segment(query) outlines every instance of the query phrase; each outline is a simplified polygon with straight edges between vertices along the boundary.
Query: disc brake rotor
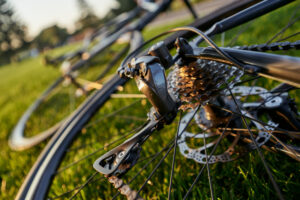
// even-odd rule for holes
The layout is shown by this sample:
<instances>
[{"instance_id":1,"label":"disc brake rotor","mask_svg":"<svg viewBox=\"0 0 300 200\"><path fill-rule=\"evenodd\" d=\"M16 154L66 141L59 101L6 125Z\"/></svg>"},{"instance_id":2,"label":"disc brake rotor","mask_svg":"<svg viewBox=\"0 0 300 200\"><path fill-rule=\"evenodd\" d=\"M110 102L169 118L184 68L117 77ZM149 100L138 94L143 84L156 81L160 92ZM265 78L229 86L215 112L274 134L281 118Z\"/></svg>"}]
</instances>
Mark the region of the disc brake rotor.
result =
<instances>
[{"instance_id":1,"label":"disc brake rotor","mask_svg":"<svg viewBox=\"0 0 300 200\"><path fill-rule=\"evenodd\" d=\"M228 118L218 118L209 116L209 110L204 105L194 117L194 120L200 129L202 129L201 133L192 133L188 131L184 131L180 136L178 143L179 148L182 155L187 158L192 159L199 163L206 164L206 157L209 157L205 153L205 147L208 153L216 144L222 132L223 131L217 128L222 124L228 123ZM258 122L256 114L246 110L249 108L254 108L262 105L268 107L274 107L279 105L282 100L280 96L274 96L264 88L258 87L237 86L232 89L232 92L238 101L247 96L259 96L262 101L260 102L248 102L242 103L240 102L242 110L242 114L245 118L250 119L252 128L255 128L255 139L258 146L261 146L268 142L271 136L269 132L272 131L278 125L271 120L270 120L264 125ZM223 141L226 137L225 145L222 146L221 154L219 150L209 158L208 163L210 164L218 162L226 162L231 161L239 157L245 150L249 151L255 149L255 145L247 133L249 131L242 126L232 126L228 127L228 131L224 131ZM184 127L186 120L192 112L188 112L182 119L180 127ZM229 91L225 91L225 96L224 96L228 105L231 100ZM198 147L189 145L189 140L197 140ZM244 144L244 148L239 148L240 144ZM206 145L204 145L204 138L207 140ZM235 129L238 131L230 131Z\"/></svg>"}]
</instances>

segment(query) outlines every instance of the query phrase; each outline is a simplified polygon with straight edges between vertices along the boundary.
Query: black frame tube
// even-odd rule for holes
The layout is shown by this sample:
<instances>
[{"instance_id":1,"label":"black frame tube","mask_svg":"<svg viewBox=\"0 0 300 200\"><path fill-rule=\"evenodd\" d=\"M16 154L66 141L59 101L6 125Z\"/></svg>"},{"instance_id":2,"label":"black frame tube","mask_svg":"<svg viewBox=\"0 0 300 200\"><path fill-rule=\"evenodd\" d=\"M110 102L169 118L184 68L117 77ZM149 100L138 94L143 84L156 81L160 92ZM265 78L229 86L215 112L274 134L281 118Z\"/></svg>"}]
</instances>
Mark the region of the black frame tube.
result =
<instances>
[{"instance_id":1,"label":"black frame tube","mask_svg":"<svg viewBox=\"0 0 300 200\"><path fill-rule=\"evenodd\" d=\"M134 23L121 29L108 37L104 40L103 40L91 50L89 58L85 60L80 60L74 64L71 68L71 71L75 71L83 66L90 60L94 57L102 52L108 47L116 42L117 39L122 35L128 32L139 31L140 31L146 26L156 17L163 11L167 9L171 3L173 1L171 0L163 0L158 6L156 10L152 12L147 13L139 19L137 23Z\"/></svg>"},{"instance_id":2,"label":"black frame tube","mask_svg":"<svg viewBox=\"0 0 300 200\"><path fill-rule=\"evenodd\" d=\"M235 49L233 48L220 48L220 49L239 61L245 64L258 67L258 74L272 79L279 80L297 87L300 87L300 58L296 57L267 53L252 51ZM196 48L194 52L195 52L195 57L202 58L209 58L225 59L221 55L216 52L214 48L208 47L206 48Z\"/></svg>"},{"instance_id":3,"label":"black frame tube","mask_svg":"<svg viewBox=\"0 0 300 200\"><path fill-rule=\"evenodd\" d=\"M238 26L258 17L259 17L272 11L294 1L295 0L265 0L252 6L234 15L220 21L216 23L209 29L205 32L206 35L211 37L212 36L221 33L230 29ZM196 45L197 45L203 41L203 37L197 37L195 40Z\"/></svg>"}]
</instances>

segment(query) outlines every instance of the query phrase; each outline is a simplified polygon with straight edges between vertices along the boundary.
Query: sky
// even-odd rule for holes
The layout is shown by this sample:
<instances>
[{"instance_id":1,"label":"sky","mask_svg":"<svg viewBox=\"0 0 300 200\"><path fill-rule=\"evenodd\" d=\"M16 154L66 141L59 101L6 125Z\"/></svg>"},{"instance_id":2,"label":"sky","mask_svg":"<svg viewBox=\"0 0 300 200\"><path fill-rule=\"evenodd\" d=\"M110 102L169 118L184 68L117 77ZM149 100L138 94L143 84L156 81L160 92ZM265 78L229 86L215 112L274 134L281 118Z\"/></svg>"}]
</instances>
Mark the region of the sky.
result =
<instances>
[{"instance_id":1,"label":"sky","mask_svg":"<svg viewBox=\"0 0 300 200\"><path fill-rule=\"evenodd\" d=\"M18 18L21 22L27 26L28 30L29 37L33 37L37 35L42 29L50 26L56 24L66 28L70 31L74 30L74 22L78 19L80 15L78 7L76 0L8 0L8 1L14 9ZM113 0L86 0L93 10L96 15L100 17L104 16L108 12L110 8L116 6L116 2Z\"/></svg>"}]
</instances>

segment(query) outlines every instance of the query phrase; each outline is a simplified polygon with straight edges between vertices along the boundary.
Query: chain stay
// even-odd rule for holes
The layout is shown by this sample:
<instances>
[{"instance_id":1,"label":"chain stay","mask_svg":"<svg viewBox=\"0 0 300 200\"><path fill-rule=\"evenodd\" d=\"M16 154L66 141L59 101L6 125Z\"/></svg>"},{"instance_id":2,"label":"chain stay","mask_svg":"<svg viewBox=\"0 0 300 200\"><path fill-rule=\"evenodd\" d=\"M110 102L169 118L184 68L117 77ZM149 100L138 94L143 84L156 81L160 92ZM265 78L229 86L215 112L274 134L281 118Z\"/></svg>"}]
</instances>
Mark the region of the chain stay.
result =
<instances>
[{"instance_id":1,"label":"chain stay","mask_svg":"<svg viewBox=\"0 0 300 200\"><path fill-rule=\"evenodd\" d=\"M267 51L276 51L281 50L300 49L300 40L299 40L295 42L287 42L289 41L283 42L277 42L269 44L259 44L247 46L236 46L233 48L236 48L242 50L258 51L262 52Z\"/></svg>"}]
</instances>

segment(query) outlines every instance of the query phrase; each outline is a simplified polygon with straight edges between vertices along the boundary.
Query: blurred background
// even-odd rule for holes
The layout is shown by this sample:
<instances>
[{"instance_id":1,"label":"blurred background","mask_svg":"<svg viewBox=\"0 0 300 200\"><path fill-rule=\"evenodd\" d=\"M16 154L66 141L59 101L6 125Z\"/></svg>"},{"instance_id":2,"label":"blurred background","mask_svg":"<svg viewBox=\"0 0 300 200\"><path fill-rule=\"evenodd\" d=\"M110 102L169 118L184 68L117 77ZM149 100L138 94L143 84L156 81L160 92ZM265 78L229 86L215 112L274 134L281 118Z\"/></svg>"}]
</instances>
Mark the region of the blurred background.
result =
<instances>
[{"instance_id":1,"label":"blurred background","mask_svg":"<svg viewBox=\"0 0 300 200\"><path fill-rule=\"evenodd\" d=\"M12 62L20 61L29 57L35 57L40 53L53 48L64 45L80 41L86 36L93 32L110 19L123 12L131 10L135 5L135 1L131 0L62 0L49 0L45 1L33 0L0 0L0 66ZM179 2L172 5L172 10L180 8L180 0ZM199 2L202 0L195 0L191 2Z\"/></svg>"},{"instance_id":2,"label":"blurred background","mask_svg":"<svg viewBox=\"0 0 300 200\"><path fill-rule=\"evenodd\" d=\"M13 61L19 61L28 57L37 56L39 53L52 48L81 40L87 35L95 30L109 19L125 11L129 10L135 6L135 2L131 0L62 0L64 1L56 0L41 1L37 0L0 0L0 66Z\"/></svg>"}]
</instances>

